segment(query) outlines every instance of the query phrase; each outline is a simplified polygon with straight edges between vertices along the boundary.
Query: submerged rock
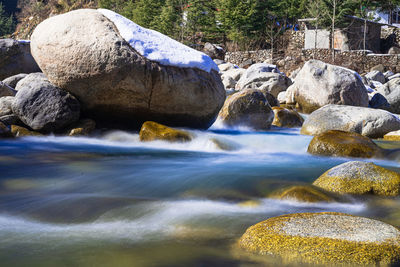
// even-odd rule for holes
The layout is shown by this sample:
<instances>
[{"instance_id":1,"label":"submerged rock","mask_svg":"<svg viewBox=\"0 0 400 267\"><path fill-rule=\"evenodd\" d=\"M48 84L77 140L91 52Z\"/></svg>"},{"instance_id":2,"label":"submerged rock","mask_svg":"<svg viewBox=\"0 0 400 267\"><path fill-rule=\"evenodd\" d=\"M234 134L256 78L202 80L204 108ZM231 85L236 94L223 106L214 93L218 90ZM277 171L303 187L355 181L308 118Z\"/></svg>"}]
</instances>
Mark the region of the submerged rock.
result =
<instances>
[{"instance_id":1,"label":"submerged rock","mask_svg":"<svg viewBox=\"0 0 400 267\"><path fill-rule=\"evenodd\" d=\"M142 123L149 120L176 126L199 128L208 128L214 121L225 100L225 91L215 63L206 55L181 44L159 33L145 29L109 10L100 10L82 9L51 17L39 24L34 31L31 38L32 53L42 70L53 84L70 92L79 100L84 114L96 120L98 124L121 126L128 128L140 128ZM135 49L130 45L155 45L160 40L165 40L164 49L158 47ZM143 38L136 41L125 40L122 34L132 34L135 30L137 34L131 38ZM151 58L159 56L163 57L164 53L174 53L175 57L162 58L161 63ZM191 63L182 67L184 61ZM123 27L123 31L119 31L117 27ZM172 63L178 59L182 62ZM148 34L146 39L142 34Z\"/></svg>"},{"instance_id":2,"label":"submerged rock","mask_svg":"<svg viewBox=\"0 0 400 267\"><path fill-rule=\"evenodd\" d=\"M311 60L306 63L296 77L293 85L288 88L286 96L286 103L291 104L296 103L303 112L310 113L326 105L330 104L347 105L367 107L368 105L368 95L360 76L354 71L341 67L324 63L316 60Z\"/></svg>"},{"instance_id":3,"label":"submerged rock","mask_svg":"<svg viewBox=\"0 0 400 267\"><path fill-rule=\"evenodd\" d=\"M371 163L359 161L350 161L334 167L322 174L313 184L314 185L332 192L344 194L355 194L359 195L366 194L371 194L385 196L396 196L400 194L400 174L396 172L389 170Z\"/></svg>"},{"instance_id":4,"label":"submerged rock","mask_svg":"<svg viewBox=\"0 0 400 267\"><path fill-rule=\"evenodd\" d=\"M338 130L358 133L373 138L382 138L387 132L395 131L400 129L400 119L395 115L383 110L349 106L335 105L328 105L319 109L308 116L303 125L301 131L302 134L311 135L317 135L330 130Z\"/></svg>"},{"instance_id":5,"label":"submerged rock","mask_svg":"<svg viewBox=\"0 0 400 267\"><path fill-rule=\"evenodd\" d=\"M272 123L272 125L280 127L285 127L289 128L296 127L301 127L304 121L304 120L301 116L297 111L284 108L280 107L272 107L272 109L274 113L274 119Z\"/></svg>"},{"instance_id":6,"label":"submerged rock","mask_svg":"<svg viewBox=\"0 0 400 267\"><path fill-rule=\"evenodd\" d=\"M283 215L266 220L248 228L238 242L239 247L247 251L263 255L273 255L282 257L287 262L298 264L299 261L314 264L377 264L391 264L400 260L400 232L397 228L379 221L340 213L325 212L321 213L303 213Z\"/></svg>"},{"instance_id":7,"label":"submerged rock","mask_svg":"<svg viewBox=\"0 0 400 267\"><path fill-rule=\"evenodd\" d=\"M161 140L171 142L188 142L192 140L193 136L188 132L181 130L174 129L158 123L150 121L146 121L142 126L139 135L142 142L148 141Z\"/></svg>"},{"instance_id":8,"label":"submerged rock","mask_svg":"<svg viewBox=\"0 0 400 267\"><path fill-rule=\"evenodd\" d=\"M383 155L383 150L380 148L369 138L356 133L347 132L334 130L331 130L318 135L313 138L308 147L308 153L316 155L326 156L349 157L363 158L382 157Z\"/></svg>"},{"instance_id":9,"label":"submerged rock","mask_svg":"<svg viewBox=\"0 0 400 267\"><path fill-rule=\"evenodd\" d=\"M307 202L311 203L320 202L333 202L337 199L327 192L317 187L306 185L302 186L298 185L299 186L292 186L288 188L280 189L272 193L270 197L279 199L284 200L292 200L302 202Z\"/></svg>"},{"instance_id":10,"label":"submerged rock","mask_svg":"<svg viewBox=\"0 0 400 267\"><path fill-rule=\"evenodd\" d=\"M63 128L77 121L80 115L80 105L74 96L50 83L43 73L32 73L19 82L17 86L18 92L15 97L12 107L13 113L17 115L25 124L34 130L38 131L49 132L55 131Z\"/></svg>"},{"instance_id":11,"label":"submerged rock","mask_svg":"<svg viewBox=\"0 0 400 267\"><path fill-rule=\"evenodd\" d=\"M224 124L228 126L245 126L250 127L256 130L266 130L270 128L274 117L274 114L269 104L264 95L261 91L253 89L248 89L243 91L236 93L228 98L225 103L219 114L219 117Z\"/></svg>"}]
</instances>

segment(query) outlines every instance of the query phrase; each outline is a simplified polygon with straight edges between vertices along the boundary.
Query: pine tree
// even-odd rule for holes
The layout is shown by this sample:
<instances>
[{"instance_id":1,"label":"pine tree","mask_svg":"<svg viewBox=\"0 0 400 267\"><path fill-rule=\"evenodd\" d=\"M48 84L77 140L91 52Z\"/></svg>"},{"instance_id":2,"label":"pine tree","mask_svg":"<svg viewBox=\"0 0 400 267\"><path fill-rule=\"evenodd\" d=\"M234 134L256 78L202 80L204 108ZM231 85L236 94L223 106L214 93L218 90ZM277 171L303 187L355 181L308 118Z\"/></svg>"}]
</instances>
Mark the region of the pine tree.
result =
<instances>
[{"instance_id":1,"label":"pine tree","mask_svg":"<svg viewBox=\"0 0 400 267\"><path fill-rule=\"evenodd\" d=\"M179 26L182 21L182 15L180 3L176 0L166 0L165 5L161 8L161 12L159 16L155 18L157 22L154 29L162 33L174 38L178 38L180 30Z\"/></svg>"},{"instance_id":2,"label":"pine tree","mask_svg":"<svg viewBox=\"0 0 400 267\"><path fill-rule=\"evenodd\" d=\"M0 37L2 37L12 33L14 31L15 25L14 19L13 15L8 16L5 12L4 8L1 2L0 3Z\"/></svg>"},{"instance_id":3,"label":"pine tree","mask_svg":"<svg viewBox=\"0 0 400 267\"><path fill-rule=\"evenodd\" d=\"M136 23L144 27L153 29L157 27L158 22L157 19L161 14L161 9L165 4L165 0L139 0L135 1L131 0L131 1L127 3L123 13L124 15Z\"/></svg>"}]
</instances>

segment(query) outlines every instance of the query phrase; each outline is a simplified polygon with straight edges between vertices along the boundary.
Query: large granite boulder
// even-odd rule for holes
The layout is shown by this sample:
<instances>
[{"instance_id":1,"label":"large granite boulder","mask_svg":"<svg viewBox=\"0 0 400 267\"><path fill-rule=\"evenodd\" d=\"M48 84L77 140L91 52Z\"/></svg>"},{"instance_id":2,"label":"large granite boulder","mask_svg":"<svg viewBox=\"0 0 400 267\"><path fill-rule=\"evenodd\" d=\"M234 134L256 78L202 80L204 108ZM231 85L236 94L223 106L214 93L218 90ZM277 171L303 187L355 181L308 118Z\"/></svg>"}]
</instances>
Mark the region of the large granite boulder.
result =
<instances>
[{"instance_id":1,"label":"large granite boulder","mask_svg":"<svg viewBox=\"0 0 400 267\"><path fill-rule=\"evenodd\" d=\"M272 125L279 127L285 127L290 128L297 127L301 127L304 121L302 117L297 111L284 108L280 107L272 107L272 109L274 113L274 119L272 123Z\"/></svg>"},{"instance_id":2,"label":"large granite boulder","mask_svg":"<svg viewBox=\"0 0 400 267\"><path fill-rule=\"evenodd\" d=\"M236 90L255 89L267 92L271 94L275 97L277 97L279 93L286 90L292 83L290 79L283 74L279 72L275 65L272 65L264 63L257 63L248 68L243 74L236 85Z\"/></svg>"},{"instance_id":3,"label":"large granite boulder","mask_svg":"<svg viewBox=\"0 0 400 267\"><path fill-rule=\"evenodd\" d=\"M30 43L25 41L19 41L11 39L0 39L0 81L8 77L21 73L26 73L39 72L40 70L38 66L32 56L30 50Z\"/></svg>"},{"instance_id":4,"label":"large granite boulder","mask_svg":"<svg viewBox=\"0 0 400 267\"><path fill-rule=\"evenodd\" d=\"M302 134L311 135L317 135L330 130L338 130L358 133L371 138L381 138L387 133L398 130L400 129L400 119L396 116L387 111L378 109L373 109L361 107L338 105L327 105L315 111L307 117L302 127L301 132Z\"/></svg>"},{"instance_id":5,"label":"large granite boulder","mask_svg":"<svg viewBox=\"0 0 400 267\"><path fill-rule=\"evenodd\" d=\"M388 102L390 106L383 108L391 112L398 114L400 114L400 78L395 78L397 79L392 79L385 84L377 88L376 90L385 97Z\"/></svg>"},{"instance_id":6,"label":"large granite boulder","mask_svg":"<svg viewBox=\"0 0 400 267\"><path fill-rule=\"evenodd\" d=\"M24 123L34 130L42 132L52 132L63 128L77 121L80 115L80 105L76 98L69 93L55 86L49 82L43 73L31 73L17 84L17 89L18 91L12 104L13 113L17 115L23 123Z\"/></svg>"},{"instance_id":7,"label":"large granite boulder","mask_svg":"<svg viewBox=\"0 0 400 267\"><path fill-rule=\"evenodd\" d=\"M218 72L218 67L207 55L183 45L157 32L145 29L109 10L100 10L83 9L48 18L36 27L31 38L31 52L42 70L53 84L70 92L80 101L83 113L100 124L112 124L139 129L143 122L150 120L173 126L182 126L198 128L208 128L214 121L225 100L225 91Z\"/></svg>"},{"instance_id":8,"label":"large granite boulder","mask_svg":"<svg viewBox=\"0 0 400 267\"><path fill-rule=\"evenodd\" d=\"M234 94L228 98L220 112L219 117L223 124L231 127L238 126L246 126L258 130L264 130L269 129L274 118L274 114L264 94L258 90L252 89L247 89Z\"/></svg>"},{"instance_id":9,"label":"large granite boulder","mask_svg":"<svg viewBox=\"0 0 400 267\"><path fill-rule=\"evenodd\" d=\"M400 230L395 227L376 220L339 213L324 212L322 213L301 213L284 215L266 220L248 228L238 242L240 248L250 252L262 255L272 255L281 257L287 266L299 266L301 262L310 263L314 266L321 266L325 264L332 266L360 265L365 266L374 265L383 266L398 263L400 259Z\"/></svg>"},{"instance_id":10,"label":"large granite boulder","mask_svg":"<svg viewBox=\"0 0 400 267\"><path fill-rule=\"evenodd\" d=\"M396 172L389 170L371 163L359 161L352 161L341 164L330 169L320 176L313 184L314 185L329 191L342 194L355 194L359 195L366 194L372 194L384 196L396 196L400 194L400 174Z\"/></svg>"},{"instance_id":11,"label":"large granite boulder","mask_svg":"<svg viewBox=\"0 0 400 267\"><path fill-rule=\"evenodd\" d=\"M341 67L329 64L316 60L311 60L306 63L296 77L293 85L288 88L286 96L286 104L292 104L297 103L298 107L305 113L311 113L319 108L329 104L347 105L368 107L368 95L360 76L354 71Z\"/></svg>"}]
</instances>

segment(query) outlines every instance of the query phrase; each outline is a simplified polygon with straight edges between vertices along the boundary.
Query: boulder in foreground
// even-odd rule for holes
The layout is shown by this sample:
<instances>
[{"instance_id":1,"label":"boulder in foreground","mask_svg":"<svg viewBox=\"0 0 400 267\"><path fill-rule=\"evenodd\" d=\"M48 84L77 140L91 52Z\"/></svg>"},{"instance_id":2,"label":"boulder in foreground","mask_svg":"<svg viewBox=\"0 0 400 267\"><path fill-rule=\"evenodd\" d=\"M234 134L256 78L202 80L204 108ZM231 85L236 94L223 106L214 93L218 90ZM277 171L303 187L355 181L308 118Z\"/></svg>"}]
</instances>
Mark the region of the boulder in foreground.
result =
<instances>
[{"instance_id":1,"label":"boulder in foreground","mask_svg":"<svg viewBox=\"0 0 400 267\"><path fill-rule=\"evenodd\" d=\"M83 114L102 125L120 126L128 128L140 128L143 122L150 120L174 126L201 128L208 128L214 121L225 100L225 91L218 72L218 67L207 55L183 45L172 39L157 32L148 30L109 10L81 9L48 18L37 26L31 37L31 46L32 54L42 70L53 84L72 93L81 103Z\"/></svg>"},{"instance_id":2,"label":"boulder in foreground","mask_svg":"<svg viewBox=\"0 0 400 267\"><path fill-rule=\"evenodd\" d=\"M334 130L331 130L316 136L312 139L308 147L308 153L315 155L327 156L348 157L362 158L383 157L383 150L379 147L369 138L356 133L347 132Z\"/></svg>"},{"instance_id":3,"label":"boulder in foreground","mask_svg":"<svg viewBox=\"0 0 400 267\"><path fill-rule=\"evenodd\" d=\"M315 111L307 117L302 127L301 132L302 134L311 135L317 135L330 130L338 130L357 133L373 138L381 138L387 133L398 130L400 130L400 119L395 115L383 110L349 106L339 105L327 105Z\"/></svg>"},{"instance_id":4,"label":"boulder in foreground","mask_svg":"<svg viewBox=\"0 0 400 267\"><path fill-rule=\"evenodd\" d=\"M366 194L371 194L385 196L397 196L400 192L400 174L396 172L389 170L371 163L359 161L351 161L334 167L323 174L312 184L328 191L344 194L355 194L359 195Z\"/></svg>"},{"instance_id":5,"label":"boulder in foreground","mask_svg":"<svg viewBox=\"0 0 400 267\"><path fill-rule=\"evenodd\" d=\"M252 226L243 234L238 243L239 247L247 251L263 255L270 254L281 257L286 261L296 264L300 262L315 264L357 264L386 265L398 262L400 258L400 231L395 227L379 221L340 213L326 212L322 213L306 213L290 214L272 218Z\"/></svg>"}]
</instances>

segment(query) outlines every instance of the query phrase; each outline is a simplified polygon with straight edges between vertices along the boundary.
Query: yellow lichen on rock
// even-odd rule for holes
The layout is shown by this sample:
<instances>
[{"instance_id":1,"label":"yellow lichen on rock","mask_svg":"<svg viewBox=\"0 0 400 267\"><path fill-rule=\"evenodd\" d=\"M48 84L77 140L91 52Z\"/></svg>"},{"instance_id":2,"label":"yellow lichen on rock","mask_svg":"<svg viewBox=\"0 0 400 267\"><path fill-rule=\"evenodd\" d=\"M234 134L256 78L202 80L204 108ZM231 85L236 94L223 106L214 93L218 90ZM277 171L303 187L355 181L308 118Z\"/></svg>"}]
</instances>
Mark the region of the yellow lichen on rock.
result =
<instances>
[{"instance_id":1,"label":"yellow lichen on rock","mask_svg":"<svg viewBox=\"0 0 400 267\"><path fill-rule=\"evenodd\" d=\"M383 136L384 140L393 141L400 141L400 129L399 131L395 131L387 133L387 134Z\"/></svg>"},{"instance_id":2,"label":"yellow lichen on rock","mask_svg":"<svg viewBox=\"0 0 400 267\"><path fill-rule=\"evenodd\" d=\"M247 251L263 255L273 255L281 257L284 261L294 264L301 262L316 264L390 264L400 260L400 231L392 226L375 220L338 213L327 212L325 213L306 213L292 214L271 218L250 227L238 241L238 247Z\"/></svg>"},{"instance_id":3,"label":"yellow lichen on rock","mask_svg":"<svg viewBox=\"0 0 400 267\"><path fill-rule=\"evenodd\" d=\"M363 158L382 157L384 151L380 148L369 138L356 133L340 131L336 130L330 130L314 137L310 143L308 147L308 153L316 155L328 156L351 157Z\"/></svg>"},{"instance_id":4,"label":"yellow lichen on rock","mask_svg":"<svg viewBox=\"0 0 400 267\"><path fill-rule=\"evenodd\" d=\"M188 142L192 140L193 136L189 133L185 131L181 130L174 129L152 121L146 121L142 126L139 135L141 141L147 141L162 140L170 142Z\"/></svg>"},{"instance_id":5,"label":"yellow lichen on rock","mask_svg":"<svg viewBox=\"0 0 400 267\"><path fill-rule=\"evenodd\" d=\"M279 199L284 200L293 200L301 202L307 202L311 203L320 202L332 202L336 199L320 188L308 185L302 186L298 185L296 186L292 186L288 188L280 189L272 193L270 197Z\"/></svg>"},{"instance_id":6,"label":"yellow lichen on rock","mask_svg":"<svg viewBox=\"0 0 400 267\"><path fill-rule=\"evenodd\" d=\"M31 131L23 127L15 125L11 125L11 132L15 137L32 136L44 136L41 133L33 131Z\"/></svg>"},{"instance_id":7,"label":"yellow lichen on rock","mask_svg":"<svg viewBox=\"0 0 400 267\"><path fill-rule=\"evenodd\" d=\"M372 194L384 196L396 196L400 194L400 174L376 165L372 163L368 163L359 161L352 161L334 167L322 174L313 184L314 185L329 191L344 194Z\"/></svg>"},{"instance_id":8,"label":"yellow lichen on rock","mask_svg":"<svg viewBox=\"0 0 400 267\"><path fill-rule=\"evenodd\" d=\"M84 136L88 135L95 129L96 125L95 121L90 119L83 119L72 125L68 131L68 135L71 136Z\"/></svg>"}]
</instances>

